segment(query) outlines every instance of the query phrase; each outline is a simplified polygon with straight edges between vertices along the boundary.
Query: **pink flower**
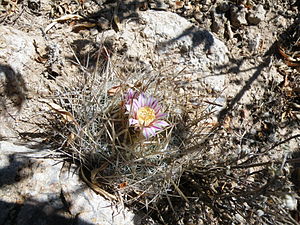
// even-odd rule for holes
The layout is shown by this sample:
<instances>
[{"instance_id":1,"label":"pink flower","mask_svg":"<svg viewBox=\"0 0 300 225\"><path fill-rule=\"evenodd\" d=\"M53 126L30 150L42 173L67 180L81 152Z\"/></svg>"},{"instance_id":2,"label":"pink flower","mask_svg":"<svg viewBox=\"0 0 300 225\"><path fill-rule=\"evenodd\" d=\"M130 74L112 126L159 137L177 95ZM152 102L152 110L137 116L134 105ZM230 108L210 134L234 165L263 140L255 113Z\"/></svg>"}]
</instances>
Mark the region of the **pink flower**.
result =
<instances>
[{"instance_id":1,"label":"pink flower","mask_svg":"<svg viewBox=\"0 0 300 225\"><path fill-rule=\"evenodd\" d=\"M155 136L156 132L163 129L165 127L169 125L166 121L160 119L166 115L165 113L161 113L161 107L156 99L152 97L146 97L143 93L139 95L137 99L133 98L132 104L126 104L126 108L129 112L129 125L132 125L142 130L142 132L146 139L148 139L151 137Z\"/></svg>"},{"instance_id":2,"label":"pink flower","mask_svg":"<svg viewBox=\"0 0 300 225\"><path fill-rule=\"evenodd\" d=\"M124 100L125 104L132 104L133 100L138 98L139 94L138 92L133 90L130 88L124 96Z\"/></svg>"}]
</instances>

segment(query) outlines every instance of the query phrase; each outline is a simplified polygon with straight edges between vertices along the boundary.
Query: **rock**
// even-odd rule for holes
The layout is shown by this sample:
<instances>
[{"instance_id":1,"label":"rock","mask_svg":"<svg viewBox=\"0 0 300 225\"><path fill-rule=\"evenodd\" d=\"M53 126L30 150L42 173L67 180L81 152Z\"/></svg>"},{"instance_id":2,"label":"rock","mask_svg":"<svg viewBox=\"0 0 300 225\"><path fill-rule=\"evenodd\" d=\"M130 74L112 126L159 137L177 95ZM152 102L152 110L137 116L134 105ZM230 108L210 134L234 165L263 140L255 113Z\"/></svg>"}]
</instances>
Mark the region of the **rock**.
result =
<instances>
[{"instance_id":1,"label":"rock","mask_svg":"<svg viewBox=\"0 0 300 225\"><path fill-rule=\"evenodd\" d=\"M225 27L225 23L226 25L227 20L224 14L219 14L215 12L213 12L213 21L211 26L211 30L216 33L223 34L224 36Z\"/></svg>"},{"instance_id":2,"label":"rock","mask_svg":"<svg viewBox=\"0 0 300 225\"><path fill-rule=\"evenodd\" d=\"M195 13L194 14L194 19L199 23L203 23L204 21L204 19L202 13L198 12L197 12Z\"/></svg>"},{"instance_id":3,"label":"rock","mask_svg":"<svg viewBox=\"0 0 300 225\"><path fill-rule=\"evenodd\" d=\"M247 19L249 23L249 24L256 25L258 24L265 19L265 16L266 12L263 6L261 5L259 5L251 11L250 12L247 17Z\"/></svg>"},{"instance_id":4,"label":"rock","mask_svg":"<svg viewBox=\"0 0 300 225\"><path fill-rule=\"evenodd\" d=\"M0 26L0 36L2 37L0 41L1 48L0 55L0 93L5 95L6 99L0 95L0 100L4 105L5 110L9 104L8 100L10 100L10 103L20 109L26 97L26 93L27 89L25 81L22 74L26 69L32 57L36 54L33 43L34 39L23 32L9 27L4 26Z\"/></svg>"},{"instance_id":5,"label":"rock","mask_svg":"<svg viewBox=\"0 0 300 225\"><path fill-rule=\"evenodd\" d=\"M1 153L0 158L0 224L11 225L38 225L57 224L74 225L113 224L120 225L141 223L141 217L115 203L113 204L94 192L83 182L79 178L72 168L70 171L62 168L62 163L45 157L50 154L48 150L38 149L31 149L25 146L20 146L4 141L0 141L0 148Z\"/></svg>"},{"instance_id":6,"label":"rock","mask_svg":"<svg viewBox=\"0 0 300 225\"><path fill-rule=\"evenodd\" d=\"M231 24L236 27L239 27L243 25L247 25L246 15L247 11L245 7L239 6L232 6L230 12Z\"/></svg>"},{"instance_id":7,"label":"rock","mask_svg":"<svg viewBox=\"0 0 300 225\"><path fill-rule=\"evenodd\" d=\"M149 11L139 12L139 17L143 22L142 24L131 20L125 21L125 29L117 33L110 31L103 32L98 35L99 39L104 37L110 40L115 40L116 43L122 43L122 46L126 46L125 54L130 58L138 59L145 64L149 66L149 73L153 72L152 63L176 64L174 73L177 73L185 68L189 68L194 80L197 79L212 86L216 90L222 90L224 86L224 75L214 76L211 69L228 62L228 50L224 43L219 40L209 31L195 27L187 20L174 13L162 11L157 11L147 10Z\"/></svg>"},{"instance_id":8,"label":"rock","mask_svg":"<svg viewBox=\"0 0 300 225\"><path fill-rule=\"evenodd\" d=\"M155 1L151 1L149 4L150 9L163 10L167 10L169 6L165 3L164 2L163 0L153 0Z\"/></svg>"},{"instance_id":9,"label":"rock","mask_svg":"<svg viewBox=\"0 0 300 225\"><path fill-rule=\"evenodd\" d=\"M97 23L99 27L103 30L108 30L110 27L110 21L103 17L101 17L97 19Z\"/></svg>"},{"instance_id":10,"label":"rock","mask_svg":"<svg viewBox=\"0 0 300 225\"><path fill-rule=\"evenodd\" d=\"M41 88L41 79L40 75L36 69L36 65L34 59L38 56L34 44L38 44L42 42L42 38L38 35L34 36L22 31L9 27L0 25L0 34L1 38L0 43L0 115L0 138L14 138L18 136L16 134L18 130L14 127L17 122L19 128L21 128L19 120L21 117L26 115L25 111L27 110L28 96L32 94L31 90L38 90L42 91L46 88ZM30 129L27 123L26 131L30 130ZM34 117L31 114L30 117Z\"/></svg>"},{"instance_id":11,"label":"rock","mask_svg":"<svg viewBox=\"0 0 300 225\"><path fill-rule=\"evenodd\" d=\"M38 41L38 39L36 36L35 38L23 32L13 28L4 26L0 26L0 36L2 37L0 41L0 45L3 45L0 52L0 60L1 64L5 63L7 65L11 66L13 70L17 72L21 72L28 63L32 59L30 58L36 54L35 49L33 44L34 40Z\"/></svg>"},{"instance_id":12,"label":"rock","mask_svg":"<svg viewBox=\"0 0 300 225\"><path fill-rule=\"evenodd\" d=\"M256 52L259 48L261 44L262 40L261 38L261 34L259 33L249 33L252 35L249 35L248 43L248 47L251 53L252 52Z\"/></svg>"},{"instance_id":13,"label":"rock","mask_svg":"<svg viewBox=\"0 0 300 225\"><path fill-rule=\"evenodd\" d=\"M134 214L120 205L110 202L106 200L101 196L97 194L92 190L86 186L86 184L81 181L77 175L74 176L71 172L65 171L60 176L62 188L62 191L66 200L70 206L69 209L72 215L77 215L83 221L89 221L95 224L125 224L123 225L132 224L141 224L141 217ZM78 223L78 225L84 225L84 223Z\"/></svg>"},{"instance_id":14,"label":"rock","mask_svg":"<svg viewBox=\"0 0 300 225\"><path fill-rule=\"evenodd\" d=\"M292 195L286 194L284 197L284 207L285 207L290 210L297 210L297 201L296 197Z\"/></svg>"},{"instance_id":15,"label":"rock","mask_svg":"<svg viewBox=\"0 0 300 225\"><path fill-rule=\"evenodd\" d=\"M230 4L229 4L226 2L220 2L217 8L219 10L224 13L230 10Z\"/></svg>"},{"instance_id":16,"label":"rock","mask_svg":"<svg viewBox=\"0 0 300 225\"><path fill-rule=\"evenodd\" d=\"M259 209L259 210L256 211L257 215L260 217L264 215L265 214L264 211Z\"/></svg>"},{"instance_id":17,"label":"rock","mask_svg":"<svg viewBox=\"0 0 300 225\"><path fill-rule=\"evenodd\" d=\"M280 15L278 16L274 19L275 24L279 27L286 28L287 26L287 19L284 17Z\"/></svg>"}]
</instances>

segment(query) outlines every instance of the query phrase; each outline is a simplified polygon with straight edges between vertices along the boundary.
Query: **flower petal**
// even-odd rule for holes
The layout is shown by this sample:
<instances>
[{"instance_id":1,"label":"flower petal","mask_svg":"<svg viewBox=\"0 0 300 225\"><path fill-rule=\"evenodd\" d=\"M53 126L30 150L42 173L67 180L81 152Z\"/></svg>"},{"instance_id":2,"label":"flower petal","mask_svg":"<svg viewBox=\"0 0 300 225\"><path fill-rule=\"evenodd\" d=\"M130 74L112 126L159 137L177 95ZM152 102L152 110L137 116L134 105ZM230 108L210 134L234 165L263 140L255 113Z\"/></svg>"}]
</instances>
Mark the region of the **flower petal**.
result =
<instances>
[{"instance_id":1,"label":"flower petal","mask_svg":"<svg viewBox=\"0 0 300 225\"><path fill-rule=\"evenodd\" d=\"M151 106L153 108L155 108L158 104L158 100L157 100L153 98L153 100Z\"/></svg>"},{"instance_id":2,"label":"flower petal","mask_svg":"<svg viewBox=\"0 0 300 225\"><path fill-rule=\"evenodd\" d=\"M151 127L155 129L155 131L163 130L162 129L162 127L160 127L152 125Z\"/></svg>"},{"instance_id":3,"label":"flower petal","mask_svg":"<svg viewBox=\"0 0 300 225\"><path fill-rule=\"evenodd\" d=\"M151 96L146 99L145 106L151 107L151 104L150 104L152 100L153 97Z\"/></svg>"},{"instance_id":4,"label":"flower petal","mask_svg":"<svg viewBox=\"0 0 300 225\"><path fill-rule=\"evenodd\" d=\"M148 139L151 137L155 136L155 129L152 127L144 127L143 130L143 134L147 140Z\"/></svg>"},{"instance_id":5,"label":"flower petal","mask_svg":"<svg viewBox=\"0 0 300 225\"><path fill-rule=\"evenodd\" d=\"M144 106L144 96L145 95L141 94L138 99L138 108L139 108Z\"/></svg>"},{"instance_id":6,"label":"flower petal","mask_svg":"<svg viewBox=\"0 0 300 225\"><path fill-rule=\"evenodd\" d=\"M139 105L138 100L134 99L133 102L133 107L132 108L133 112L137 112L137 110L138 110L140 106Z\"/></svg>"},{"instance_id":7,"label":"flower petal","mask_svg":"<svg viewBox=\"0 0 300 225\"><path fill-rule=\"evenodd\" d=\"M168 122L161 120L157 120L159 121L155 121L151 124L153 124L153 126L160 127L160 128L165 127L169 125L169 123L166 123Z\"/></svg>"},{"instance_id":8,"label":"flower petal","mask_svg":"<svg viewBox=\"0 0 300 225\"><path fill-rule=\"evenodd\" d=\"M164 113L160 113L156 115L157 120L158 119L166 116L168 114Z\"/></svg>"},{"instance_id":9,"label":"flower petal","mask_svg":"<svg viewBox=\"0 0 300 225\"><path fill-rule=\"evenodd\" d=\"M150 138L150 134L148 129L147 128L143 128L142 131L143 134L146 139L149 139Z\"/></svg>"},{"instance_id":10,"label":"flower petal","mask_svg":"<svg viewBox=\"0 0 300 225\"><path fill-rule=\"evenodd\" d=\"M128 104L132 103L132 102L135 98L136 100L138 96L138 92L137 92L130 88L130 90L129 88L126 94L125 92L124 99L126 104Z\"/></svg>"},{"instance_id":11,"label":"flower petal","mask_svg":"<svg viewBox=\"0 0 300 225\"><path fill-rule=\"evenodd\" d=\"M157 106L152 109L154 110L156 114L159 113L160 109L161 111L161 108L158 104Z\"/></svg>"},{"instance_id":12,"label":"flower petal","mask_svg":"<svg viewBox=\"0 0 300 225\"><path fill-rule=\"evenodd\" d=\"M126 104L125 106L127 111L130 112L131 110L131 104Z\"/></svg>"},{"instance_id":13,"label":"flower petal","mask_svg":"<svg viewBox=\"0 0 300 225\"><path fill-rule=\"evenodd\" d=\"M149 134L150 132L151 136L155 136L156 132L155 128L154 127L150 127L148 128L149 130Z\"/></svg>"}]
</instances>

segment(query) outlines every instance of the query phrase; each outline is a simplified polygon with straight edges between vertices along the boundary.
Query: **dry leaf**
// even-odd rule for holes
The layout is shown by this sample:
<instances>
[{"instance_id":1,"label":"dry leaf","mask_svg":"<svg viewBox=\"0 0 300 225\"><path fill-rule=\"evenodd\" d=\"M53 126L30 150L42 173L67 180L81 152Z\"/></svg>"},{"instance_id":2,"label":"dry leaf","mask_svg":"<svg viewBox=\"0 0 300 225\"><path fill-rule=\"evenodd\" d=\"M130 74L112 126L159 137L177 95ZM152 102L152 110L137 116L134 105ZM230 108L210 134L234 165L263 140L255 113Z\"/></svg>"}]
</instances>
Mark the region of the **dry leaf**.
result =
<instances>
[{"instance_id":1,"label":"dry leaf","mask_svg":"<svg viewBox=\"0 0 300 225\"><path fill-rule=\"evenodd\" d=\"M118 16L116 15L113 16L112 24L112 28L113 28L115 32L119 32L120 30L120 21Z\"/></svg>"},{"instance_id":2,"label":"dry leaf","mask_svg":"<svg viewBox=\"0 0 300 225\"><path fill-rule=\"evenodd\" d=\"M77 124L76 120L75 119L71 113L65 110L60 106L57 104L46 99L44 99L40 100L40 101L45 103L49 105L52 110L54 110L54 111L62 116L66 122L70 122L76 124Z\"/></svg>"},{"instance_id":3,"label":"dry leaf","mask_svg":"<svg viewBox=\"0 0 300 225\"><path fill-rule=\"evenodd\" d=\"M68 136L67 141L67 145L70 146L73 144L76 137L74 133L72 133Z\"/></svg>"},{"instance_id":4,"label":"dry leaf","mask_svg":"<svg viewBox=\"0 0 300 225\"><path fill-rule=\"evenodd\" d=\"M63 22L69 20L78 20L83 19L83 17L79 15L71 14L67 14L69 15L60 16L62 17L53 20L53 22Z\"/></svg>"},{"instance_id":5,"label":"dry leaf","mask_svg":"<svg viewBox=\"0 0 300 225\"><path fill-rule=\"evenodd\" d=\"M38 46L38 44L34 39L33 44L35 48L35 51L38 56L35 59L35 61L39 62L37 63L42 63L44 64L48 59L47 53L44 46L44 48Z\"/></svg>"},{"instance_id":6,"label":"dry leaf","mask_svg":"<svg viewBox=\"0 0 300 225\"><path fill-rule=\"evenodd\" d=\"M47 63L48 58L44 57L39 55L39 57L38 55L35 59L36 62L44 64L46 61Z\"/></svg>"},{"instance_id":7,"label":"dry leaf","mask_svg":"<svg viewBox=\"0 0 300 225\"><path fill-rule=\"evenodd\" d=\"M44 30L45 33L47 33L51 28L57 24L57 22L53 22L47 26Z\"/></svg>"},{"instance_id":8,"label":"dry leaf","mask_svg":"<svg viewBox=\"0 0 300 225\"><path fill-rule=\"evenodd\" d=\"M129 183L125 181L125 182L118 184L118 188L120 189L125 188L128 184Z\"/></svg>"},{"instance_id":9,"label":"dry leaf","mask_svg":"<svg viewBox=\"0 0 300 225\"><path fill-rule=\"evenodd\" d=\"M75 25L72 27L72 31L78 33L79 31L95 27L97 24L95 23L82 23L80 24Z\"/></svg>"},{"instance_id":10,"label":"dry leaf","mask_svg":"<svg viewBox=\"0 0 300 225\"><path fill-rule=\"evenodd\" d=\"M184 7L184 2L182 1L176 1L175 4L175 9L179 9Z\"/></svg>"},{"instance_id":11,"label":"dry leaf","mask_svg":"<svg viewBox=\"0 0 300 225\"><path fill-rule=\"evenodd\" d=\"M120 92L121 88L121 85L116 85L118 86L114 86L108 90L108 95L111 96L115 96L116 94L116 93Z\"/></svg>"},{"instance_id":12,"label":"dry leaf","mask_svg":"<svg viewBox=\"0 0 300 225\"><path fill-rule=\"evenodd\" d=\"M299 60L295 58L290 56L291 55L286 54L283 48L279 46L278 45L278 50L281 56L283 56L285 64L291 67L300 67L300 64Z\"/></svg>"},{"instance_id":13,"label":"dry leaf","mask_svg":"<svg viewBox=\"0 0 300 225\"><path fill-rule=\"evenodd\" d=\"M83 19L83 17L79 15L71 14L67 15L66 15L59 17L61 18L54 19L52 23L47 26L44 31L46 33L54 26L59 22L63 22L69 20L78 20Z\"/></svg>"},{"instance_id":14,"label":"dry leaf","mask_svg":"<svg viewBox=\"0 0 300 225\"><path fill-rule=\"evenodd\" d=\"M88 180L84 174L83 170L82 169L81 167L81 174L83 179L90 187L91 188L97 193L101 195L107 199L109 200L113 200L117 201L117 197L113 195L102 189L96 185L92 183Z\"/></svg>"},{"instance_id":15,"label":"dry leaf","mask_svg":"<svg viewBox=\"0 0 300 225\"><path fill-rule=\"evenodd\" d=\"M285 62L288 66L293 67L300 67L300 62L292 62L285 60Z\"/></svg>"},{"instance_id":16,"label":"dry leaf","mask_svg":"<svg viewBox=\"0 0 300 225\"><path fill-rule=\"evenodd\" d=\"M281 116L281 122L284 122L286 118L287 114L286 112L283 112Z\"/></svg>"},{"instance_id":17,"label":"dry leaf","mask_svg":"<svg viewBox=\"0 0 300 225\"><path fill-rule=\"evenodd\" d=\"M231 125L230 127L231 122L231 118L228 116L226 116L224 120L223 127L226 129L230 129Z\"/></svg>"}]
</instances>

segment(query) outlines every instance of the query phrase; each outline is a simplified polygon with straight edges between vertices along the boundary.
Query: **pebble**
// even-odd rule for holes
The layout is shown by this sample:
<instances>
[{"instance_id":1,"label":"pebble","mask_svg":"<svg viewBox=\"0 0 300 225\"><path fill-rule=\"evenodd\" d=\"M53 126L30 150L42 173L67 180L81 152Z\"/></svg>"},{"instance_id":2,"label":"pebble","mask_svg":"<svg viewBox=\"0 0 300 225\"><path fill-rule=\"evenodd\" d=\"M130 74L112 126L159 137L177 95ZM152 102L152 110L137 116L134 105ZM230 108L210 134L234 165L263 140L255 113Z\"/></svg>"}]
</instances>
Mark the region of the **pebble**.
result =
<instances>
[{"instance_id":1,"label":"pebble","mask_svg":"<svg viewBox=\"0 0 300 225\"><path fill-rule=\"evenodd\" d=\"M239 27L243 25L247 25L246 14L246 8L242 7L234 6L232 6L230 12L231 24L236 27Z\"/></svg>"},{"instance_id":2,"label":"pebble","mask_svg":"<svg viewBox=\"0 0 300 225\"><path fill-rule=\"evenodd\" d=\"M169 6L165 3L162 1L152 1L154 2L150 2L149 5L150 9L161 10L167 10Z\"/></svg>"},{"instance_id":3,"label":"pebble","mask_svg":"<svg viewBox=\"0 0 300 225\"><path fill-rule=\"evenodd\" d=\"M211 27L212 32L217 33L224 34L225 29L225 25L227 20L224 14L219 14L215 12L213 14L213 21Z\"/></svg>"},{"instance_id":4,"label":"pebble","mask_svg":"<svg viewBox=\"0 0 300 225\"><path fill-rule=\"evenodd\" d=\"M264 215L264 211L261 210L257 210L257 215L260 217Z\"/></svg>"},{"instance_id":5,"label":"pebble","mask_svg":"<svg viewBox=\"0 0 300 225\"><path fill-rule=\"evenodd\" d=\"M222 12L226 12L230 10L230 6L227 2L224 2L220 3L220 4L217 8L217 10L220 10Z\"/></svg>"},{"instance_id":6,"label":"pebble","mask_svg":"<svg viewBox=\"0 0 300 225\"><path fill-rule=\"evenodd\" d=\"M280 15L276 17L274 21L275 22L277 26L285 28L286 26L287 28L287 22L286 18Z\"/></svg>"},{"instance_id":7,"label":"pebble","mask_svg":"<svg viewBox=\"0 0 300 225\"><path fill-rule=\"evenodd\" d=\"M287 194L286 196L285 194L284 203L286 208L290 210L297 210L297 199L293 196Z\"/></svg>"},{"instance_id":8,"label":"pebble","mask_svg":"<svg viewBox=\"0 0 300 225\"><path fill-rule=\"evenodd\" d=\"M258 24L265 19L266 11L262 5L258 5L255 9L248 14L247 19L249 24L256 25Z\"/></svg>"}]
</instances>

